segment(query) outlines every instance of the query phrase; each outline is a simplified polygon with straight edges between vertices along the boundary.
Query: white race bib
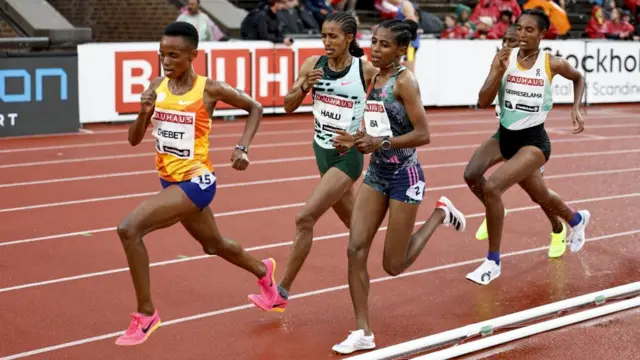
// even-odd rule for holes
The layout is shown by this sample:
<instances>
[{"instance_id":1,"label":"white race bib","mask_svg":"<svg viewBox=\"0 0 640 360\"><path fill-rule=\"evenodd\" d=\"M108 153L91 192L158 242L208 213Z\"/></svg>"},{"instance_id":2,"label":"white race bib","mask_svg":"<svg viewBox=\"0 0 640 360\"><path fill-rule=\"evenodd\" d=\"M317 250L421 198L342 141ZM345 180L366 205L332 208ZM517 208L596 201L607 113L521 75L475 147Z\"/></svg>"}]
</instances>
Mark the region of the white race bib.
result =
<instances>
[{"instance_id":1,"label":"white race bib","mask_svg":"<svg viewBox=\"0 0 640 360\"><path fill-rule=\"evenodd\" d=\"M505 82L504 99L504 107L512 111L523 112L532 114L539 113L543 110L543 104L545 88L545 80L541 77L535 78L512 75L508 75Z\"/></svg>"},{"instance_id":2,"label":"white race bib","mask_svg":"<svg viewBox=\"0 0 640 360\"><path fill-rule=\"evenodd\" d=\"M365 105L364 120L367 134L373 137L378 137L387 136L391 137L393 136L389 119L385 108L383 102L368 100Z\"/></svg>"},{"instance_id":3,"label":"white race bib","mask_svg":"<svg viewBox=\"0 0 640 360\"><path fill-rule=\"evenodd\" d=\"M204 190L211 186L215 183L216 179L215 175L208 171L207 172L199 176L195 177L190 180L192 182L198 184L201 189Z\"/></svg>"},{"instance_id":4,"label":"white race bib","mask_svg":"<svg viewBox=\"0 0 640 360\"><path fill-rule=\"evenodd\" d=\"M314 98L313 111L314 116L320 125L321 130L334 133L338 130L348 131L354 116L354 111L355 101L341 97L323 94L315 94Z\"/></svg>"},{"instance_id":5,"label":"white race bib","mask_svg":"<svg viewBox=\"0 0 640 360\"><path fill-rule=\"evenodd\" d=\"M406 192L406 195L410 198L417 201L422 201L424 196L424 192L425 184L423 181L418 181L415 185L411 186Z\"/></svg>"},{"instance_id":6,"label":"white race bib","mask_svg":"<svg viewBox=\"0 0 640 360\"><path fill-rule=\"evenodd\" d=\"M172 110L160 109L156 107L156 109L152 117L153 129L153 135L156 139L156 148L158 152L170 154L183 159L192 159L194 155L196 114L194 113L176 111Z\"/></svg>"}]
</instances>

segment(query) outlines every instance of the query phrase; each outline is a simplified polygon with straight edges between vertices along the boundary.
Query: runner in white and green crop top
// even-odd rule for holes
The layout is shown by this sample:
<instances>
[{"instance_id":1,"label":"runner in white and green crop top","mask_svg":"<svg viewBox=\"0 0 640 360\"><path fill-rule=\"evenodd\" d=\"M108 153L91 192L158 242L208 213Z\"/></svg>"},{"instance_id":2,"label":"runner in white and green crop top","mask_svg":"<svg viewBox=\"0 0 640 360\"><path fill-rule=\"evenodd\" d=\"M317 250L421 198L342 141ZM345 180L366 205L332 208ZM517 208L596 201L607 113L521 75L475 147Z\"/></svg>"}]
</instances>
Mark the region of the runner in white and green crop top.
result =
<instances>
[{"instance_id":1,"label":"runner in white and green crop top","mask_svg":"<svg viewBox=\"0 0 640 360\"><path fill-rule=\"evenodd\" d=\"M493 136L486 140L477 148L466 167L464 174L464 178L469 187L472 192L480 201L484 203L484 185L486 181L484 175L488 169L497 164L504 161L500 151L499 142L499 127ZM548 256L552 258L559 257L563 255L566 249L566 233L565 228L557 216L552 213L548 209L542 208L550 222L552 230L551 235L551 242L548 251ZM517 27L515 24L508 28L502 40L502 46L514 49L518 47ZM486 217L477 230L475 235L477 240L486 240L488 237ZM496 96L496 114L499 123L501 111L498 96ZM540 170L543 175L544 165Z\"/></svg>"},{"instance_id":2,"label":"runner in white and green crop top","mask_svg":"<svg viewBox=\"0 0 640 360\"><path fill-rule=\"evenodd\" d=\"M565 60L541 50L539 46L550 26L549 18L542 10L528 9L523 12L517 23L518 49L502 48L495 57L489 74L479 94L478 106L482 108L488 107L498 94L500 109L499 148L505 163L486 180L482 195L486 209L489 246L488 258L475 270L467 275L467 279L485 286L499 276L501 271L500 248L505 210L501 195L515 184L519 184L528 194L533 201L568 223L571 229L568 239L571 252L577 252L583 247L585 239L585 228L591 215L585 210L575 212L564 203L558 195L548 189L539 170L549 159L551 151L550 140L544 128L546 117L552 108L551 83L554 76L558 75L573 81L575 98L571 116L575 128L574 133L583 132L584 124L579 109L584 89L584 77Z\"/></svg>"},{"instance_id":3,"label":"runner in white and green crop top","mask_svg":"<svg viewBox=\"0 0 640 360\"><path fill-rule=\"evenodd\" d=\"M266 311L284 311L288 304L288 293L312 246L314 225L320 217L332 208L347 228L349 227L354 198L352 187L361 175L364 164L364 156L354 148L342 153L332 145L332 140L339 129L355 133L361 126L366 98L366 91L378 70L369 62L359 58L365 54L355 40L357 21L351 13L336 12L327 16L322 25L322 38L326 54L322 56L312 56L304 60L296 80L285 98L285 110L290 113L296 110L311 91L312 93L314 126L313 147L321 179L303 208L296 217L296 235L291 255L283 278L279 285L279 295L273 299L267 299L260 295L253 294L248 297L256 306Z\"/></svg>"}]
</instances>

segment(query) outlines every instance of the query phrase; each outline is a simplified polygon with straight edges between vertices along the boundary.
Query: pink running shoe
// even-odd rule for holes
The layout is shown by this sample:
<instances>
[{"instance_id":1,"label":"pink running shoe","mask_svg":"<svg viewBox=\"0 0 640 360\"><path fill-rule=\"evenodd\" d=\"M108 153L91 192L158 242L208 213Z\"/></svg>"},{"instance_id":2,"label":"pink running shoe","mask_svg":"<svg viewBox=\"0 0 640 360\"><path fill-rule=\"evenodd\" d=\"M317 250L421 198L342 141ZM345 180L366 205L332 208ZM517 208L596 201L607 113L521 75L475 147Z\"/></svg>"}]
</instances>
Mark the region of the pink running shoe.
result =
<instances>
[{"instance_id":1,"label":"pink running shoe","mask_svg":"<svg viewBox=\"0 0 640 360\"><path fill-rule=\"evenodd\" d=\"M133 318L129 326L124 335L120 336L116 341L116 345L127 346L137 345L146 341L146 340L151 334L154 331L161 325L161 320L156 309L152 316L147 316L137 312L131 314L132 318Z\"/></svg>"},{"instance_id":2,"label":"pink running shoe","mask_svg":"<svg viewBox=\"0 0 640 360\"><path fill-rule=\"evenodd\" d=\"M252 294L248 296L249 300L264 311L274 311L274 304L283 300L280 296L277 289L277 284L275 280L275 276L276 262L272 257L263 261L267 269L266 275L257 281L262 290L260 295ZM284 309L280 310L284 312Z\"/></svg>"}]
</instances>

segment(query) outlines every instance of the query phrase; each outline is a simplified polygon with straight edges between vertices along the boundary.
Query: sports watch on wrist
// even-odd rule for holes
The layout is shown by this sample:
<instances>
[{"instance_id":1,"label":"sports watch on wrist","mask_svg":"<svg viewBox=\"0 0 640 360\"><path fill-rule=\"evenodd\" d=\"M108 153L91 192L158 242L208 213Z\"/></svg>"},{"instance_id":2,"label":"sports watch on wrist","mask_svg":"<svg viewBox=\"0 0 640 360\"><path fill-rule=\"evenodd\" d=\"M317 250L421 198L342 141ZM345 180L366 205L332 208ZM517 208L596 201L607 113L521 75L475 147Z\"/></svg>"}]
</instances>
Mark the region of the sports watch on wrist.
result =
<instances>
[{"instance_id":1,"label":"sports watch on wrist","mask_svg":"<svg viewBox=\"0 0 640 360\"><path fill-rule=\"evenodd\" d=\"M240 150L246 153L248 153L248 147L240 144L239 144L235 146L235 149Z\"/></svg>"},{"instance_id":2,"label":"sports watch on wrist","mask_svg":"<svg viewBox=\"0 0 640 360\"><path fill-rule=\"evenodd\" d=\"M383 137L382 138L381 147L383 150L387 150L391 149L391 145L390 138L389 136L385 136Z\"/></svg>"}]
</instances>

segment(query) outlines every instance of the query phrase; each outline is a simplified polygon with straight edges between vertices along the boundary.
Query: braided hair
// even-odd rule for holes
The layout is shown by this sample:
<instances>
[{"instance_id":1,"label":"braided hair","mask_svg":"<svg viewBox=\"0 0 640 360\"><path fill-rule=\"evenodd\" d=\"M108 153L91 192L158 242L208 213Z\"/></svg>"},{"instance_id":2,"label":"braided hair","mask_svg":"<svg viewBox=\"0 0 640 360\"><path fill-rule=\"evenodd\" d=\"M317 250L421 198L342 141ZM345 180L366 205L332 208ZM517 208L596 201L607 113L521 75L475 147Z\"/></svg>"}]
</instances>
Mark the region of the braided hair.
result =
<instances>
[{"instance_id":1,"label":"braided hair","mask_svg":"<svg viewBox=\"0 0 640 360\"><path fill-rule=\"evenodd\" d=\"M342 31L346 34L352 34L354 37L354 39L350 42L348 50L351 55L356 57L360 57L364 55L364 51L358 44L355 38L358 29L356 18L349 12L335 12L330 14L325 18L324 22L335 22L340 24Z\"/></svg>"},{"instance_id":2,"label":"braided hair","mask_svg":"<svg viewBox=\"0 0 640 360\"><path fill-rule=\"evenodd\" d=\"M548 16L542 9L536 8L534 9L527 9L522 12L520 17L527 15L535 17L540 30L541 31L545 31L549 29L550 27L550 20Z\"/></svg>"},{"instance_id":3,"label":"braided hair","mask_svg":"<svg viewBox=\"0 0 640 360\"><path fill-rule=\"evenodd\" d=\"M390 30L394 34L394 38L396 42L399 46L409 46L410 43L417 38L417 34L419 26L415 21L408 19L404 21L396 19L386 20L381 23L377 28L384 28Z\"/></svg>"}]
</instances>

